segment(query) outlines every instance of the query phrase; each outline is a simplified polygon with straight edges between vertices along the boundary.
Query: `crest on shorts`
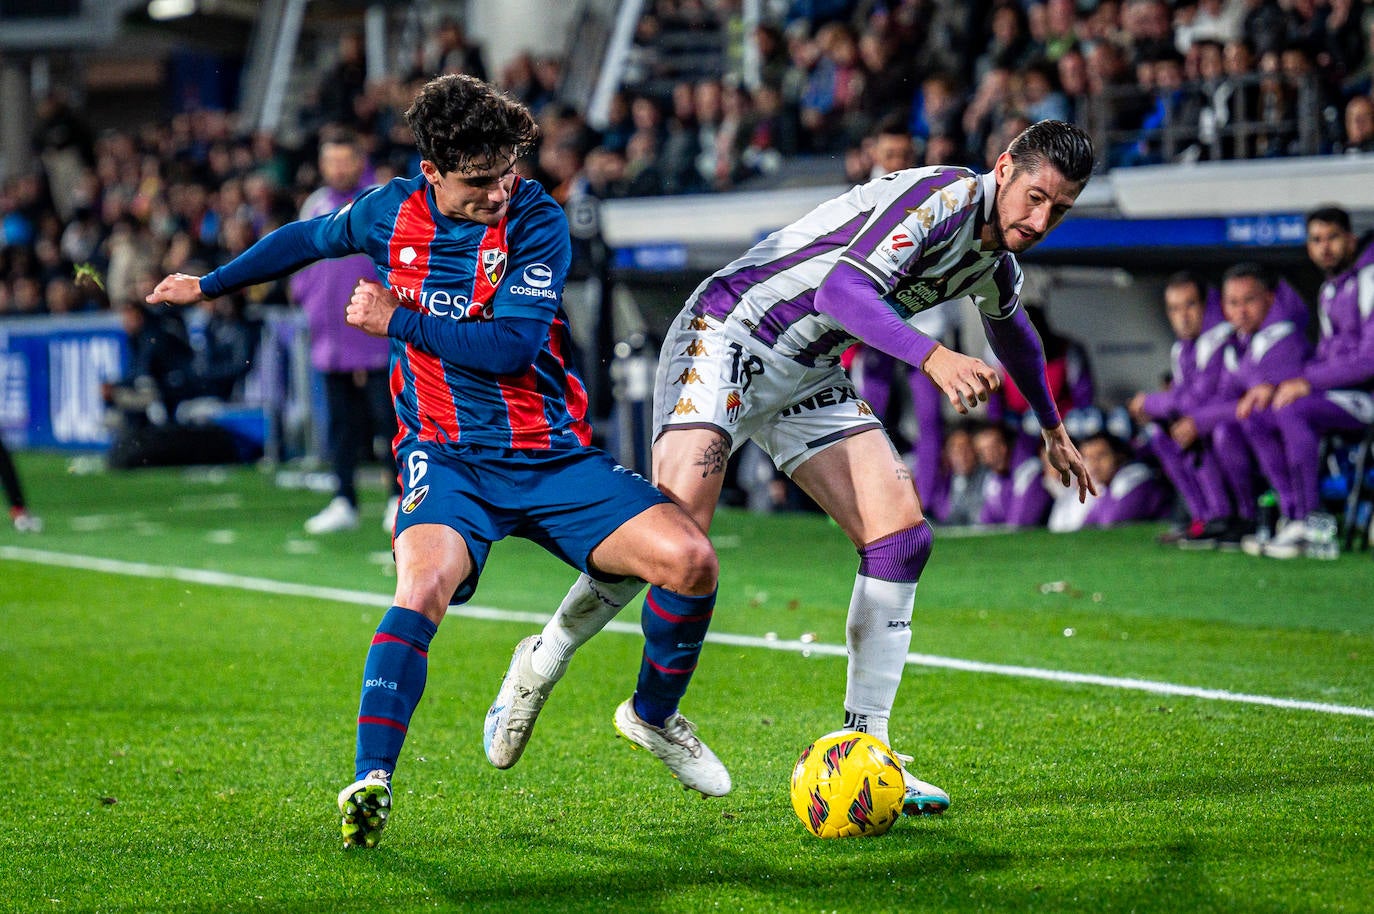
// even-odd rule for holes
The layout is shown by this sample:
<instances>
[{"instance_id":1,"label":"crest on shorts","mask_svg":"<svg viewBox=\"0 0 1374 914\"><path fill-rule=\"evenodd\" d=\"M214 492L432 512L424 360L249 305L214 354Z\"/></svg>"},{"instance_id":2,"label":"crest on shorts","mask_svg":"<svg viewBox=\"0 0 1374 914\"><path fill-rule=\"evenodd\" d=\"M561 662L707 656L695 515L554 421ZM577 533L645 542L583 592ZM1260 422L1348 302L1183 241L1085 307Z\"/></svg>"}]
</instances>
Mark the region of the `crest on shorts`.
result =
<instances>
[{"instance_id":1,"label":"crest on shorts","mask_svg":"<svg viewBox=\"0 0 1374 914\"><path fill-rule=\"evenodd\" d=\"M402 513L409 515L417 509L427 495L430 487L426 484L412 490L407 493L401 504L401 509Z\"/></svg>"},{"instance_id":2,"label":"crest on shorts","mask_svg":"<svg viewBox=\"0 0 1374 914\"><path fill-rule=\"evenodd\" d=\"M737 421L740 411L744 404L740 391L731 390L727 394L725 400L725 414L728 422L733 423Z\"/></svg>"},{"instance_id":3,"label":"crest on shorts","mask_svg":"<svg viewBox=\"0 0 1374 914\"><path fill-rule=\"evenodd\" d=\"M481 251L481 263L484 276L491 285L498 285L505 272L507 260L506 251L499 249L489 249Z\"/></svg>"}]
</instances>

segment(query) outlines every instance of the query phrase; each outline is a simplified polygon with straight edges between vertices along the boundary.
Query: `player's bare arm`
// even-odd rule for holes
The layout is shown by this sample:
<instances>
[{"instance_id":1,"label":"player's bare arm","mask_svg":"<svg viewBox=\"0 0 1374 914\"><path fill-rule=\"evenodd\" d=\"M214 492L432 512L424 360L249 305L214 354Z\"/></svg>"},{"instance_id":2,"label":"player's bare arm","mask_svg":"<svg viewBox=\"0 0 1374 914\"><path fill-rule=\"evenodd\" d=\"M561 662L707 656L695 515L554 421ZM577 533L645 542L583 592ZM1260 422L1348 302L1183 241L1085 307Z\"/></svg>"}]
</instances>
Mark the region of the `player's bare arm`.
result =
<instances>
[{"instance_id":1,"label":"player's bare arm","mask_svg":"<svg viewBox=\"0 0 1374 914\"><path fill-rule=\"evenodd\" d=\"M175 272L165 277L144 300L147 304L155 304L190 305L207 300L201 289L199 277Z\"/></svg>"},{"instance_id":2,"label":"player's bare arm","mask_svg":"<svg viewBox=\"0 0 1374 914\"><path fill-rule=\"evenodd\" d=\"M375 280L359 279L346 310L346 320L348 324L374 336L385 337L393 314L399 306L399 301L389 290Z\"/></svg>"},{"instance_id":3,"label":"player's bare arm","mask_svg":"<svg viewBox=\"0 0 1374 914\"><path fill-rule=\"evenodd\" d=\"M965 414L979 403L987 402L992 392L1000 387L1000 377L996 370L980 359L964 355L949 349L942 345L937 345L919 367L945 395L953 407L961 414Z\"/></svg>"},{"instance_id":4,"label":"player's bare arm","mask_svg":"<svg viewBox=\"0 0 1374 914\"><path fill-rule=\"evenodd\" d=\"M1084 460L1062 424L1053 428L1042 430L1042 436L1046 444L1046 456L1051 466L1058 472L1060 480L1064 486L1070 487L1076 479L1079 503L1085 502L1088 494L1095 496L1099 494L1089 474Z\"/></svg>"}]
</instances>

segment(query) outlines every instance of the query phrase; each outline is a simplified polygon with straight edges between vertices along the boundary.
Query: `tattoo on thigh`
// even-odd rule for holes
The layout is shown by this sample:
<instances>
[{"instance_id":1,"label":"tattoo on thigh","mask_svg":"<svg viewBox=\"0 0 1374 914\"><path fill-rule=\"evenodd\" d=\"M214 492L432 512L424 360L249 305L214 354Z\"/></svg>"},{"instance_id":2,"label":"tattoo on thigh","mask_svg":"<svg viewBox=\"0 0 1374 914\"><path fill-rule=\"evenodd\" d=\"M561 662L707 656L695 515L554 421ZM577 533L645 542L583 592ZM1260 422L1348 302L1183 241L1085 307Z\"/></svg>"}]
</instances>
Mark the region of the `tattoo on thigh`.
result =
<instances>
[{"instance_id":1,"label":"tattoo on thigh","mask_svg":"<svg viewBox=\"0 0 1374 914\"><path fill-rule=\"evenodd\" d=\"M899 461L896 467L896 473L897 479L905 482L909 482L912 480L912 476L907 466L903 463Z\"/></svg>"},{"instance_id":2,"label":"tattoo on thigh","mask_svg":"<svg viewBox=\"0 0 1374 914\"><path fill-rule=\"evenodd\" d=\"M722 473L725 467L726 457L724 442L718 440L705 448L695 464L702 468L701 477L705 478L711 475Z\"/></svg>"}]
</instances>

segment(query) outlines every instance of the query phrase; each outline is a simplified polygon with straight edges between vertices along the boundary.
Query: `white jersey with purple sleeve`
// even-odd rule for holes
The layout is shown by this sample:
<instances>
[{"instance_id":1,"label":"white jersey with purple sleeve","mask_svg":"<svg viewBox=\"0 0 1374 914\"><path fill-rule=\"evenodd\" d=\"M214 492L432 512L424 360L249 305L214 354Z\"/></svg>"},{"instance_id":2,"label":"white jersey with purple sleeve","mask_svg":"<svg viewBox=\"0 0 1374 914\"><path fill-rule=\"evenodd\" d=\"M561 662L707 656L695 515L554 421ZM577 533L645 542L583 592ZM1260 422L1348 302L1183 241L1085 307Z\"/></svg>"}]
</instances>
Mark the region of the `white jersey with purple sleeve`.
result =
<instances>
[{"instance_id":1,"label":"white jersey with purple sleeve","mask_svg":"<svg viewBox=\"0 0 1374 914\"><path fill-rule=\"evenodd\" d=\"M742 256L701 283L686 304L692 315L742 324L754 338L776 354L807 366L834 364L855 338L834 316L815 309L816 290L837 263L847 264L873 281L882 292L881 303L906 321L937 304L969 296L988 318L1001 319L1016 311L1023 276L1014 257L1006 251L982 251L979 236L991 213L995 180L963 168L940 166L898 171L862 185L821 205L797 221L763 239Z\"/></svg>"}]
</instances>

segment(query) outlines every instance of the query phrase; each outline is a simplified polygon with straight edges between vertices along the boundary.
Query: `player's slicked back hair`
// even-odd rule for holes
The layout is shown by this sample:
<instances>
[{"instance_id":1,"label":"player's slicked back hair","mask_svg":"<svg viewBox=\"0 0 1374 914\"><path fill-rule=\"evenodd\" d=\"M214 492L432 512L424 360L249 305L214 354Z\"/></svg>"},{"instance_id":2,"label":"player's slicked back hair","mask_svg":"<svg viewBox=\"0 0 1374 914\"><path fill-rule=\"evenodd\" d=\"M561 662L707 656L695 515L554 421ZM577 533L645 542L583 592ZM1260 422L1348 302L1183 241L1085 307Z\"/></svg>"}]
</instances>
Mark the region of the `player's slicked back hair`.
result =
<instances>
[{"instance_id":1,"label":"player's slicked back hair","mask_svg":"<svg viewBox=\"0 0 1374 914\"><path fill-rule=\"evenodd\" d=\"M474 77L464 74L448 74L432 80L424 86L405 115L422 158L432 162L442 174L457 171L484 171L503 164L510 156L520 154L536 141L539 131L531 113L516 100Z\"/></svg>"},{"instance_id":2,"label":"player's slicked back hair","mask_svg":"<svg viewBox=\"0 0 1374 914\"><path fill-rule=\"evenodd\" d=\"M1321 222L1335 225L1347 233L1352 231L1352 222L1348 211L1340 207L1332 205L1322 207L1309 212L1306 217L1305 224L1310 227L1312 222Z\"/></svg>"},{"instance_id":3,"label":"player's slicked back hair","mask_svg":"<svg viewBox=\"0 0 1374 914\"><path fill-rule=\"evenodd\" d=\"M1014 169L1018 171L1035 172L1047 164L1055 168L1064 178L1077 183L1086 183L1092 173L1094 157L1092 141L1086 132L1073 124L1055 120L1045 120L1033 124L1021 132L1010 144L1007 151L1010 155Z\"/></svg>"}]
</instances>

